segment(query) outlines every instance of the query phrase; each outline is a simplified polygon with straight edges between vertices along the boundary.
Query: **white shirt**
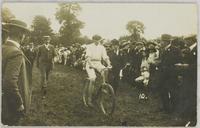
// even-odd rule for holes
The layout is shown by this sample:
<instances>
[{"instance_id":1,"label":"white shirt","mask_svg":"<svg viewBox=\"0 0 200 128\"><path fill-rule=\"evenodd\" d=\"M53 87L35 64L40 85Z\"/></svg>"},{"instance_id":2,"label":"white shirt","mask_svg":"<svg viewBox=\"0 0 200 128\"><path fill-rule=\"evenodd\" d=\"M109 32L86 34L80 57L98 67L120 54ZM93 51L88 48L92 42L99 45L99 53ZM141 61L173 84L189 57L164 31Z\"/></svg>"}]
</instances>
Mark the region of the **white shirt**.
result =
<instances>
[{"instance_id":1,"label":"white shirt","mask_svg":"<svg viewBox=\"0 0 200 128\"><path fill-rule=\"evenodd\" d=\"M148 63L155 64L157 59L159 58L159 50L156 50L156 52L150 53L148 59Z\"/></svg>"},{"instance_id":2,"label":"white shirt","mask_svg":"<svg viewBox=\"0 0 200 128\"><path fill-rule=\"evenodd\" d=\"M100 44L96 45L93 43L89 45L88 46L86 49L86 57L87 57L92 61L101 61L103 59L104 60L108 58L109 58L106 51L105 47L101 45Z\"/></svg>"},{"instance_id":3,"label":"white shirt","mask_svg":"<svg viewBox=\"0 0 200 128\"><path fill-rule=\"evenodd\" d=\"M190 46L190 50L191 50L195 49L193 48L196 47L197 43L194 43L194 44Z\"/></svg>"},{"instance_id":4,"label":"white shirt","mask_svg":"<svg viewBox=\"0 0 200 128\"><path fill-rule=\"evenodd\" d=\"M115 49L115 54L118 55L119 55L119 49L117 49L116 51Z\"/></svg>"}]
</instances>

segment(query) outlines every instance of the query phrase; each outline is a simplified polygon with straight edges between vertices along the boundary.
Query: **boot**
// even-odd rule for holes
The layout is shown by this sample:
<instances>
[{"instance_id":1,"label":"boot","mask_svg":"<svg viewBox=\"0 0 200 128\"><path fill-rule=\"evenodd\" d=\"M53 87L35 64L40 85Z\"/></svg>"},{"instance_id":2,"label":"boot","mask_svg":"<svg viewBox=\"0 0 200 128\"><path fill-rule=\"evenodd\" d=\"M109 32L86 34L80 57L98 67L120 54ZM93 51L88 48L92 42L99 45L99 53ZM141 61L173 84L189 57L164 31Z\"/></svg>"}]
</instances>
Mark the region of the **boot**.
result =
<instances>
[{"instance_id":1,"label":"boot","mask_svg":"<svg viewBox=\"0 0 200 128\"><path fill-rule=\"evenodd\" d=\"M45 99L46 97L47 92L46 87L42 87L42 98Z\"/></svg>"}]
</instances>

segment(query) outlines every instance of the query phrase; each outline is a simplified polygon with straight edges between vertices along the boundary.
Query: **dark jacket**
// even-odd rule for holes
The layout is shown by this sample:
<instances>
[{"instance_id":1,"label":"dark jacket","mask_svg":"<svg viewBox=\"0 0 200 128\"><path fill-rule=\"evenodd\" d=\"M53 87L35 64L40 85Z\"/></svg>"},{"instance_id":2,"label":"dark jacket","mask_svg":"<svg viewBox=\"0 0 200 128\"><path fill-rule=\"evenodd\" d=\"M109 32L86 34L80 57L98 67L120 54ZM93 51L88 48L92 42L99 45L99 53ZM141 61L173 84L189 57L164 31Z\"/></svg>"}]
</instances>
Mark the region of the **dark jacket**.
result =
<instances>
[{"instance_id":1,"label":"dark jacket","mask_svg":"<svg viewBox=\"0 0 200 128\"><path fill-rule=\"evenodd\" d=\"M44 65L49 66L50 69L54 68L53 67L53 63L54 65L53 60L53 59L56 55L53 45L50 45L49 43L49 49L46 48L45 45L40 46L38 49L37 61L37 65L40 67L43 67Z\"/></svg>"},{"instance_id":2,"label":"dark jacket","mask_svg":"<svg viewBox=\"0 0 200 128\"><path fill-rule=\"evenodd\" d=\"M120 50L118 54L115 53L113 49L112 51L109 52L108 55L110 59L112 67L114 68L112 69L116 71L114 72L119 72L122 67L123 63L122 57L120 53Z\"/></svg>"},{"instance_id":3,"label":"dark jacket","mask_svg":"<svg viewBox=\"0 0 200 128\"><path fill-rule=\"evenodd\" d=\"M3 105L12 105L12 109L18 109L21 104L23 103L25 108L25 112L28 112L30 106L31 100L31 87L29 86L29 82L27 77L26 64L27 59L20 48L19 48L13 43L9 41L2 45L2 91L4 99ZM9 103L9 104L6 103L10 102Z\"/></svg>"}]
</instances>

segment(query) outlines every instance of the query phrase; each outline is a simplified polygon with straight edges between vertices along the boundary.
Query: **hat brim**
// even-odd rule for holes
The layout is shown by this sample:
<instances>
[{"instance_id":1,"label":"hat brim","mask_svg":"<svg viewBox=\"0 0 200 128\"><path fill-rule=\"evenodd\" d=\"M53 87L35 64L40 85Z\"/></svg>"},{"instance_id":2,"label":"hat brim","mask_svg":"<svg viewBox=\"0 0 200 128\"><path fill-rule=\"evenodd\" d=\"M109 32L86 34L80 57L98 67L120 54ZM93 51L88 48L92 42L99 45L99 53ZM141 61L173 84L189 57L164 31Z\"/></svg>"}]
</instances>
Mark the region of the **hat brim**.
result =
<instances>
[{"instance_id":1,"label":"hat brim","mask_svg":"<svg viewBox=\"0 0 200 128\"><path fill-rule=\"evenodd\" d=\"M11 27L19 29L24 32L26 33L30 33L30 30L28 28L15 24L8 23L4 25L7 29L8 27L8 32L10 28L11 29L13 28Z\"/></svg>"}]
</instances>

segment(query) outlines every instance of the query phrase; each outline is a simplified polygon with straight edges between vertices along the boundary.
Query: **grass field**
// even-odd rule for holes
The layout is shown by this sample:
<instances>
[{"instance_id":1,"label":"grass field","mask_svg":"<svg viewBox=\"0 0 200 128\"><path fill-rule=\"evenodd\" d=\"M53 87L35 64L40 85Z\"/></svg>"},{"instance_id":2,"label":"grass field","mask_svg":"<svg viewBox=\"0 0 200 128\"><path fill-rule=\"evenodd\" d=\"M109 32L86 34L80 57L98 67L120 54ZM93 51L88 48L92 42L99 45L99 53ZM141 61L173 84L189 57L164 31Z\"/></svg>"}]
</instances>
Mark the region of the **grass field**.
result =
<instances>
[{"instance_id":1,"label":"grass field","mask_svg":"<svg viewBox=\"0 0 200 128\"><path fill-rule=\"evenodd\" d=\"M49 79L48 88L47 98L44 100L41 98L40 76L38 69L34 67L33 74L33 96L31 108L31 111L28 117L21 121L20 125L39 126L101 126L120 126L122 121L126 121L128 126L167 126L176 125L171 115L162 112L156 111L160 108L160 103L159 96L155 95L151 95L151 98L147 102L139 103L138 98L138 94L137 89L129 85L121 83L118 89L116 97L116 108L112 118L104 116L101 112L97 112L91 109L84 106L82 100L82 95L83 83L85 76L84 72L67 66L59 65L55 65L55 68L51 74Z\"/></svg>"}]
</instances>

